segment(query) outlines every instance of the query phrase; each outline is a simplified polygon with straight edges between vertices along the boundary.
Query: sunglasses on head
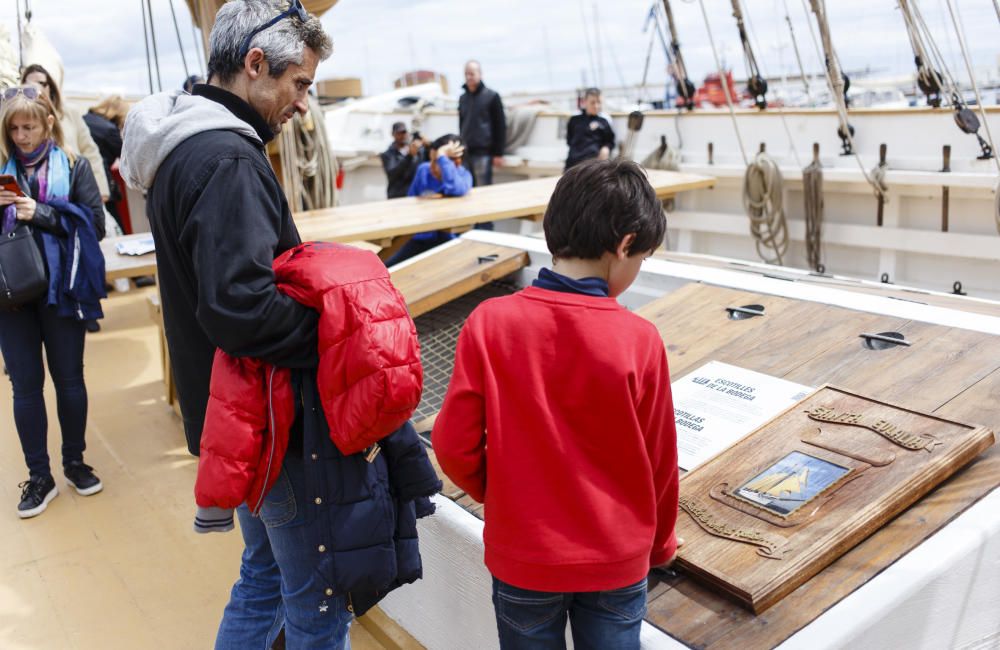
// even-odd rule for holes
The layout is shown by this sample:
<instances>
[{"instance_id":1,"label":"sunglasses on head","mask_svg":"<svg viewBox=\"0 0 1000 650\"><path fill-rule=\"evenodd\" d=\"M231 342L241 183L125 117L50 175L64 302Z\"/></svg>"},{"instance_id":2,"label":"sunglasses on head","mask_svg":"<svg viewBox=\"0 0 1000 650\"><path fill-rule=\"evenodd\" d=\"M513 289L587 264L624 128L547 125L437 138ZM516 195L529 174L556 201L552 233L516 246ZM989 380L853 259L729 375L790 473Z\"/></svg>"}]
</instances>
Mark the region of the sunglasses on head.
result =
<instances>
[{"instance_id":1,"label":"sunglasses on head","mask_svg":"<svg viewBox=\"0 0 1000 650\"><path fill-rule=\"evenodd\" d=\"M309 19L309 15L299 0L292 0L290 7L269 21L255 28L244 40L239 52L239 58L242 62L249 50L252 39L259 33L271 27L286 18L294 16L301 22L306 23Z\"/></svg>"},{"instance_id":2,"label":"sunglasses on head","mask_svg":"<svg viewBox=\"0 0 1000 650\"><path fill-rule=\"evenodd\" d=\"M13 86L2 91L2 101L9 101L13 99L18 95L22 95L30 101L35 101L38 97L40 93L39 89L34 86Z\"/></svg>"}]
</instances>

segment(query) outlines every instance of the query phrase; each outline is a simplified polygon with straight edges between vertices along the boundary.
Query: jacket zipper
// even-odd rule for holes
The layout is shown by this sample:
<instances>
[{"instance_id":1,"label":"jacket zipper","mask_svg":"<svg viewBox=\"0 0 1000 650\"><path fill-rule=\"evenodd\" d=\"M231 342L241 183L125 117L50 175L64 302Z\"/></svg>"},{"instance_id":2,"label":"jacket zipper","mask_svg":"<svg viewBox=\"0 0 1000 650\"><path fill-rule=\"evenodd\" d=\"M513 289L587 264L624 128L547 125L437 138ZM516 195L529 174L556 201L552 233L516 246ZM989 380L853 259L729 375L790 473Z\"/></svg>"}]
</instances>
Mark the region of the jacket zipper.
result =
<instances>
[{"instance_id":1,"label":"jacket zipper","mask_svg":"<svg viewBox=\"0 0 1000 650\"><path fill-rule=\"evenodd\" d=\"M273 378L277 367L272 367L270 371L270 376L268 382L268 409L271 438L271 447L266 471L262 487L262 491L258 501L252 512L253 516L258 516L266 493L266 488L272 467L275 452L276 440L273 401Z\"/></svg>"}]
</instances>

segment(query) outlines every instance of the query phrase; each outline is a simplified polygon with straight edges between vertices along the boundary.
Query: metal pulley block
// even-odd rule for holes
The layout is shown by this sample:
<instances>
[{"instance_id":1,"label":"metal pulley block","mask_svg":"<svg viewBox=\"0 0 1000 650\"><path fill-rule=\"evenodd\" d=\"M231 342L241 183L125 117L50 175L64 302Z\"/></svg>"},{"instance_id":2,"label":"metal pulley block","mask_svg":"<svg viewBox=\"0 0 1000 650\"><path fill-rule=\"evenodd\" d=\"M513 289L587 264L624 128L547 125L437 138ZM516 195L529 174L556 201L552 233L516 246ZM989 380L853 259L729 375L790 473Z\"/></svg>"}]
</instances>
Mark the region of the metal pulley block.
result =
<instances>
[{"instance_id":1,"label":"metal pulley block","mask_svg":"<svg viewBox=\"0 0 1000 650\"><path fill-rule=\"evenodd\" d=\"M853 151L850 138L854 137L855 130L852 125L848 124L849 137L844 131L842 127L838 127L837 133L842 142L842 155L851 155Z\"/></svg>"},{"instance_id":2,"label":"metal pulley block","mask_svg":"<svg viewBox=\"0 0 1000 650\"><path fill-rule=\"evenodd\" d=\"M768 87L767 81L759 75L754 75L749 78L748 83L747 90L754 98L755 103L759 109L763 110L767 107L766 94Z\"/></svg>"}]
</instances>

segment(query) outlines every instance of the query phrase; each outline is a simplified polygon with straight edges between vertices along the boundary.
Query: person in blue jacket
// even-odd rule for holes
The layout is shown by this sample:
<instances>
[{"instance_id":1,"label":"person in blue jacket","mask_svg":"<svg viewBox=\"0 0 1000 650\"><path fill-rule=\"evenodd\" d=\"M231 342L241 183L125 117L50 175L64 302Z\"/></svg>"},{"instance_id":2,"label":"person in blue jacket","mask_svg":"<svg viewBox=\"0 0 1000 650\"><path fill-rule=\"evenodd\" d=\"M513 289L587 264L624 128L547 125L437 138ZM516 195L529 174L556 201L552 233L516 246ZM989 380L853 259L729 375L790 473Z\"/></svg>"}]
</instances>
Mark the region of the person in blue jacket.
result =
<instances>
[{"instance_id":1,"label":"person in blue jacket","mask_svg":"<svg viewBox=\"0 0 1000 650\"><path fill-rule=\"evenodd\" d=\"M429 161L419 165L408 192L409 197L462 197L473 187L473 178L468 169L462 165L464 146L460 137L454 134L447 134L436 139L430 144ZM391 266L431 249L455 237L446 231L432 231L417 234L398 251L386 260L386 266Z\"/></svg>"}]
</instances>

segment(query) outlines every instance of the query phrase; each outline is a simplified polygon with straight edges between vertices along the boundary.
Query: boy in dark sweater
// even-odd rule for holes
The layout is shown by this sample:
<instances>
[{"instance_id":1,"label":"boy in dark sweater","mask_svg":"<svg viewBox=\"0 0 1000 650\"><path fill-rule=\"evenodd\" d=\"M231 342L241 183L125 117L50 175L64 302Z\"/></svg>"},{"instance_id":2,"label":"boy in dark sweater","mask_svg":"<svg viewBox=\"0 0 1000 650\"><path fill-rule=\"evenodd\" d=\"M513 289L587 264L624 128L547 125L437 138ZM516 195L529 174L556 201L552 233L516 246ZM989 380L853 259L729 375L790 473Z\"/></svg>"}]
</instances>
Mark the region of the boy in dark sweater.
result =
<instances>
[{"instance_id":1,"label":"boy in dark sweater","mask_svg":"<svg viewBox=\"0 0 1000 650\"><path fill-rule=\"evenodd\" d=\"M444 473L473 498L485 504L485 561L494 578L493 594L501 647L563 648L567 614L577 648L637 648L646 604L646 576L651 567L671 563L678 543L674 533L678 498L676 435L665 347L654 325L620 306L615 298L633 284L643 260L663 242L666 224L658 199L640 167L629 161L586 161L567 172L558 183L543 220L546 240L553 257L553 269L543 269L532 286L514 295L486 301L470 315L459 338L451 384L431 439Z\"/></svg>"},{"instance_id":2,"label":"boy in dark sweater","mask_svg":"<svg viewBox=\"0 0 1000 650\"><path fill-rule=\"evenodd\" d=\"M569 151L565 166L565 171L582 161L590 159L607 160L615 143L614 131L609 121L600 115L602 104L601 92L596 88L588 88L584 95L582 112L569 120L567 127L567 140Z\"/></svg>"}]
</instances>

